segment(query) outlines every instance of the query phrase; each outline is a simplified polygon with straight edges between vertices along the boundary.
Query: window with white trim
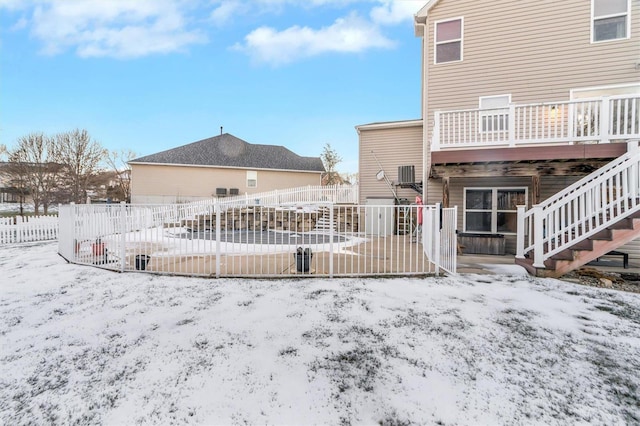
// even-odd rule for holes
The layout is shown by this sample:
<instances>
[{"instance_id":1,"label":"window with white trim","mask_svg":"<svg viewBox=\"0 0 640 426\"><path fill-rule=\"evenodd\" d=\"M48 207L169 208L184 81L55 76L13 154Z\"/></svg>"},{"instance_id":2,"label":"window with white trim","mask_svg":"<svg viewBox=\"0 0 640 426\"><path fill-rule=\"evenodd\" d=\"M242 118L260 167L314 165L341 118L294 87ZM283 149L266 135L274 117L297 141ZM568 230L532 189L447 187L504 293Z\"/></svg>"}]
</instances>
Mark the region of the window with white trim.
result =
<instances>
[{"instance_id":1,"label":"window with white trim","mask_svg":"<svg viewBox=\"0 0 640 426\"><path fill-rule=\"evenodd\" d=\"M247 183L246 184L248 188L257 188L257 171L247 171L246 174Z\"/></svg>"},{"instance_id":2,"label":"window with white trim","mask_svg":"<svg viewBox=\"0 0 640 426\"><path fill-rule=\"evenodd\" d=\"M503 188L464 188L464 228L466 232L515 234L517 231L517 205L526 205L527 195L527 188L516 188L507 187Z\"/></svg>"},{"instance_id":3,"label":"window with white trim","mask_svg":"<svg viewBox=\"0 0 640 426\"><path fill-rule=\"evenodd\" d=\"M630 0L592 0L592 24L591 26L592 42L597 42L622 39L625 39L629 37L630 30L629 26L630 22Z\"/></svg>"},{"instance_id":4,"label":"window with white trim","mask_svg":"<svg viewBox=\"0 0 640 426\"><path fill-rule=\"evenodd\" d=\"M463 18L459 18L451 20L438 22L435 23L435 33L434 37L435 45L435 49L434 60L436 64L442 63L453 62L462 60L463 22Z\"/></svg>"},{"instance_id":5,"label":"window with white trim","mask_svg":"<svg viewBox=\"0 0 640 426\"><path fill-rule=\"evenodd\" d=\"M508 107L511 101L511 97L510 93L505 95L485 96L479 97L480 119L480 132L490 132L507 131L509 118L508 115L509 111Z\"/></svg>"}]
</instances>

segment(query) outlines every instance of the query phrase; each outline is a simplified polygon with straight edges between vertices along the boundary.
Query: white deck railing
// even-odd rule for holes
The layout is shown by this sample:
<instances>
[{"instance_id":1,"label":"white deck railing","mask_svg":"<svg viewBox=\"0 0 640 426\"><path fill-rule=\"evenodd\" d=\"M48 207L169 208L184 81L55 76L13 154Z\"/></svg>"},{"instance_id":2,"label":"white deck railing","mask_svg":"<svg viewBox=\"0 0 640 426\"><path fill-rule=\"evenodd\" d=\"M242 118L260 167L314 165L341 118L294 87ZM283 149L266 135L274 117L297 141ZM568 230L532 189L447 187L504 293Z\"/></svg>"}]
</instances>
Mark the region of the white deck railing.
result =
<instances>
[{"instance_id":1,"label":"white deck railing","mask_svg":"<svg viewBox=\"0 0 640 426\"><path fill-rule=\"evenodd\" d=\"M460 148L507 147L553 144L596 143L604 143L614 140L621 141L640 137L640 95L626 95L557 102L530 104L512 104L505 108L495 109L471 109L451 111L435 111L434 116L434 125L431 149L436 151Z\"/></svg>"},{"instance_id":2,"label":"white deck railing","mask_svg":"<svg viewBox=\"0 0 640 426\"><path fill-rule=\"evenodd\" d=\"M0 243L13 243L54 240L58 237L58 219L57 215L49 215L45 216L19 216L4 218L0 218Z\"/></svg>"},{"instance_id":3,"label":"white deck railing","mask_svg":"<svg viewBox=\"0 0 640 426\"><path fill-rule=\"evenodd\" d=\"M307 186L266 192L254 194L250 194L221 198L217 199L221 205L234 206L259 204L270 205L280 205L304 203L323 203L346 204L358 204L358 185L310 186Z\"/></svg>"},{"instance_id":4,"label":"white deck railing","mask_svg":"<svg viewBox=\"0 0 640 426\"><path fill-rule=\"evenodd\" d=\"M533 250L533 267L544 268L544 261L552 256L605 229L620 219L640 210L640 148L637 141L628 142L628 152L590 175L582 179L550 198L526 211L524 206L518 206L517 251L516 257L523 258Z\"/></svg>"}]
</instances>

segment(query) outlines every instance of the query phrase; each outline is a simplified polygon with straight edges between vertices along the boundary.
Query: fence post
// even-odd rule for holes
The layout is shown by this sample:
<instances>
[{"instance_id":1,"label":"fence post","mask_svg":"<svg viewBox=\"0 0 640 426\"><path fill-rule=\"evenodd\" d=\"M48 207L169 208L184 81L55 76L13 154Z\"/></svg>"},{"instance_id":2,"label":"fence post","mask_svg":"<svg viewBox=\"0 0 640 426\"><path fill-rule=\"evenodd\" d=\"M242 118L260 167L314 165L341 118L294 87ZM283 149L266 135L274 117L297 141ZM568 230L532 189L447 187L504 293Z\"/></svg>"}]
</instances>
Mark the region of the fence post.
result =
<instances>
[{"instance_id":1,"label":"fence post","mask_svg":"<svg viewBox=\"0 0 640 426\"><path fill-rule=\"evenodd\" d=\"M220 249L221 227L221 209L219 204L216 204L215 208L216 224L216 228L215 230L216 234L215 253L216 259L215 263L216 269L216 278L220 278L221 268Z\"/></svg>"},{"instance_id":2,"label":"fence post","mask_svg":"<svg viewBox=\"0 0 640 426\"><path fill-rule=\"evenodd\" d=\"M333 260L334 248L334 206L332 203L329 207L330 210L329 215L330 229L329 233L330 239L329 248L330 252L329 263L329 277L333 279L334 272L333 268L334 264Z\"/></svg>"},{"instance_id":3,"label":"fence post","mask_svg":"<svg viewBox=\"0 0 640 426\"><path fill-rule=\"evenodd\" d=\"M70 215L69 213L70 220L69 218L69 223L73 232L74 240L79 240L78 230L76 224L76 206L74 202L71 202L70 205L69 209ZM74 262L78 261L77 260L76 258L79 253L75 253L75 246L74 248Z\"/></svg>"},{"instance_id":4,"label":"fence post","mask_svg":"<svg viewBox=\"0 0 640 426\"><path fill-rule=\"evenodd\" d=\"M435 275L438 276L440 268L441 242L441 230L442 226L441 221L441 203L436 203L436 208L434 212L433 219L433 228L432 230L434 238L434 247L433 251L435 263Z\"/></svg>"},{"instance_id":5,"label":"fence post","mask_svg":"<svg viewBox=\"0 0 640 426\"><path fill-rule=\"evenodd\" d=\"M640 161L636 160L632 164L628 169L629 176L628 180L630 197L632 201L632 205L637 204L638 197L640 194L640 173L639 169ZM632 158L636 156L640 156L640 147L639 140L630 140L627 144L627 152Z\"/></svg>"},{"instance_id":6,"label":"fence post","mask_svg":"<svg viewBox=\"0 0 640 426\"><path fill-rule=\"evenodd\" d=\"M120 230L121 234L120 262L121 263L120 268L120 272L125 272L126 252L126 204L123 200L120 204L121 228Z\"/></svg>"},{"instance_id":7,"label":"fence post","mask_svg":"<svg viewBox=\"0 0 640 426\"><path fill-rule=\"evenodd\" d=\"M545 268L544 261L543 251L544 247L544 231L543 210L541 205L534 205L533 208L534 232L534 261L533 266L537 268Z\"/></svg>"},{"instance_id":8,"label":"fence post","mask_svg":"<svg viewBox=\"0 0 640 426\"><path fill-rule=\"evenodd\" d=\"M525 213L525 205L517 205L517 232L516 239L517 237L516 246L516 258L524 259L524 255L525 227L524 217Z\"/></svg>"}]
</instances>

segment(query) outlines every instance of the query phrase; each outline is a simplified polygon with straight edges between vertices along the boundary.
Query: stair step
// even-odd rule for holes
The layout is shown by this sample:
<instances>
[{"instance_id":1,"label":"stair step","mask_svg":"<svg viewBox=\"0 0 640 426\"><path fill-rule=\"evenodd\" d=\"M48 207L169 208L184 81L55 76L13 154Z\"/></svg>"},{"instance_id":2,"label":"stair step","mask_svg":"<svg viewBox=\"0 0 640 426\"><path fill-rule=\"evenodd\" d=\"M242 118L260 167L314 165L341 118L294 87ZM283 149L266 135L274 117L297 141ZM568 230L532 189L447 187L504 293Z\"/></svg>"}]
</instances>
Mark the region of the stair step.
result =
<instances>
[{"instance_id":1,"label":"stair step","mask_svg":"<svg viewBox=\"0 0 640 426\"><path fill-rule=\"evenodd\" d=\"M589 239L585 239L575 244L568 249L575 250L592 250L593 248L593 240Z\"/></svg>"},{"instance_id":2,"label":"stair step","mask_svg":"<svg viewBox=\"0 0 640 426\"><path fill-rule=\"evenodd\" d=\"M606 228L608 229L632 229L634 228L633 223L633 219L629 218L624 218Z\"/></svg>"},{"instance_id":3,"label":"stair step","mask_svg":"<svg viewBox=\"0 0 640 426\"><path fill-rule=\"evenodd\" d=\"M568 261L574 260L574 251L569 249L565 249L567 250L563 250L558 253L554 254L551 258L551 259L556 260L570 260Z\"/></svg>"},{"instance_id":4,"label":"stair step","mask_svg":"<svg viewBox=\"0 0 640 426\"><path fill-rule=\"evenodd\" d=\"M605 229L589 237L589 239L594 240L605 240L609 241L612 240L612 231L609 229Z\"/></svg>"}]
</instances>

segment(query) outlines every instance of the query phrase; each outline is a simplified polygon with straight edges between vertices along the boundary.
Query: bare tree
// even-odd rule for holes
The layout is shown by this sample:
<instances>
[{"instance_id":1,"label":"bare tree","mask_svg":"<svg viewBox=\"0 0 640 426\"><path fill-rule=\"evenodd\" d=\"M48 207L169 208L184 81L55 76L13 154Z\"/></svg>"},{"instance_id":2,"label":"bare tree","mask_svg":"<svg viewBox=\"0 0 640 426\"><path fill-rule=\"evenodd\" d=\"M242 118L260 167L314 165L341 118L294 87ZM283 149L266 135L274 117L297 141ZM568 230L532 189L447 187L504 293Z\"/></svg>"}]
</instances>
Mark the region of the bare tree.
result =
<instances>
[{"instance_id":1,"label":"bare tree","mask_svg":"<svg viewBox=\"0 0 640 426\"><path fill-rule=\"evenodd\" d=\"M359 181L359 175L356 171L352 173L346 173L342 175L342 177L346 184L357 185Z\"/></svg>"},{"instance_id":2,"label":"bare tree","mask_svg":"<svg viewBox=\"0 0 640 426\"><path fill-rule=\"evenodd\" d=\"M55 190L59 184L59 173L61 168L58 162L58 150L54 139L46 136L41 133L33 133L18 139L16 147L10 151L10 162L14 164L14 169L24 174L25 183L34 206L34 212L38 216L41 205L46 215L55 194Z\"/></svg>"},{"instance_id":3,"label":"bare tree","mask_svg":"<svg viewBox=\"0 0 640 426\"><path fill-rule=\"evenodd\" d=\"M129 203L131 200L131 168L128 163L136 157L136 155L132 150L123 150L117 151L112 151L107 154L106 159L107 164L112 170L114 172L117 190L115 192L119 200Z\"/></svg>"},{"instance_id":4,"label":"bare tree","mask_svg":"<svg viewBox=\"0 0 640 426\"><path fill-rule=\"evenodd\" d=\"M87 197L87 193L93 179L98 172L100 163L106 155L106 151L98 142L94 141L86 130L81 130L77 129L72 131L61 133L55 136L60 152L60 162L63 166L65 171L65 179L68 185L71 201L78 203L84 203Z\"/></svg>"},{"instance_id":5,"label":"bare tree","mask_svg":"<svg viewBox=\"0 0 640 426\"><path fill-rule=\"evenodd\" d=\"M29 177L30 169L28 164L22 161L20 153L9 151L7 166L3 169L7 177L7 182L9 186L9 190L17 196L19 204L19 214L24 216L24 205L26 201L26 198L29 193Z\"/></svg>"},{"instance_id":6,"label":"bare tree","mask_svg":"<svg viewBox=\"0 0 640 426\"><path fill-rule=\"evenodd\" d=\"M323 182L327 185L332 185L342 183L342 179L341 178L336 170L336 166L343 160L338 154L336 150L332 148L330 144L326 143L320 156L326 170L325 175Z\"/></svg>"}]
</instances>

